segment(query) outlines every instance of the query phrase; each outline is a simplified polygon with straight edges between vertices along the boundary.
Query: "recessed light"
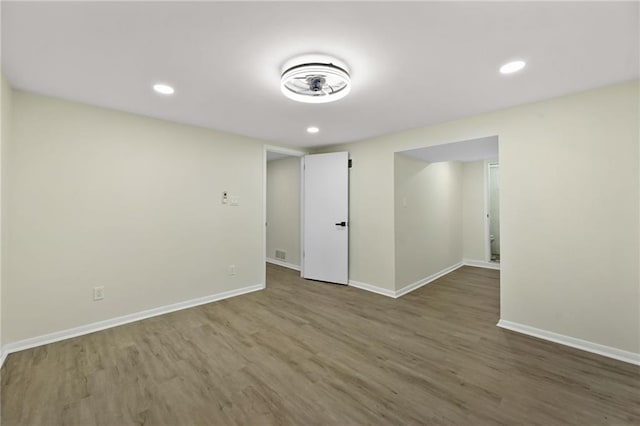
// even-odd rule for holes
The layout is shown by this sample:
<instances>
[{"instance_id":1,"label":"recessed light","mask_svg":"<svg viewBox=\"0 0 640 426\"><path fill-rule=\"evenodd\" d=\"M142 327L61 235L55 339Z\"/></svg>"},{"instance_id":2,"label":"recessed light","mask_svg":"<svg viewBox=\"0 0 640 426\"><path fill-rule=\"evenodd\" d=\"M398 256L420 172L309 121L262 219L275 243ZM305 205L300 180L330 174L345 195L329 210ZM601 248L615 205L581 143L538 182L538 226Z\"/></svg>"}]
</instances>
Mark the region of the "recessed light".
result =
<instances>
[{"instance_id":1,"label":"recessed light","mask_svg":"<svg viewBox=\"0 0 640 426\"><path fill-rule=\"evenodd\" d=\"M306 129L308 133L314 134L319 132L319 128L314 126L311 126Z\"/></svg>"},{"instance_id":2,"label":"recessed light","mask_svg":"<svg viewBox=\"0 0 640 426\"><path fill-rule=\"evenodd\" d=\"M514 73L521 70L526 66L525 62L521 60L516 60L518 61L513 61L505 64L500 67L500 73L505 74L509 74Z\"/></svg>"},{"instance_id":3,"label":"recessed light","mask_svg":"<svg viewBox=\"0 0 640 426\"><path fill-rule=\"evenodd\" d=\"M175 92L174 88L168 85L159 83L153 86L154 91L161 94L166 95L171 95Z\"/></svg>"}]
</instances>

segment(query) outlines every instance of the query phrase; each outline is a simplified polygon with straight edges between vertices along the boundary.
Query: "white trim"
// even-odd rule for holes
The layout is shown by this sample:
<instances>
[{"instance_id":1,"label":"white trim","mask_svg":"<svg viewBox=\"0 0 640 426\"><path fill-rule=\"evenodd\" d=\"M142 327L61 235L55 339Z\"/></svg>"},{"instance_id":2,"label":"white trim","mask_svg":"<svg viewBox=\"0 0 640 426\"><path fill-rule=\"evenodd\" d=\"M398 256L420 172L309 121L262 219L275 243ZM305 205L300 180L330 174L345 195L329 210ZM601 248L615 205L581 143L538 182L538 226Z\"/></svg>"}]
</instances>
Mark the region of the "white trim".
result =
<instances>
[{"instance_id":1,"label":"white trim","mask_svg":"<svg viewBox=\"0 0 640 426\"><path fill-rule=\"evenodd\" d=\"M8 354L7 351L2 350L4 349L0 349L0 368L2 368L2 364L3 365L6 358Z\"/></svg>"},{"instance_id":2,"label":"white trim","mask_svg":"<svg viewBox=\"0 0 640 426\"><path fill-rule=\"evenodd\" d=\"M2 349L4 357L11 353L47 344L87 334L157 316L233 297L261 290L265 288L265 284L258 284L202 297L126 315L73 328L31 338L7 344Z\"/></svg>"},{"instance_id":3,"label":"white trim","mask_svg":"<svg viewBox=\"0 0 640 426\"><path fill-rule=\"evenodd\" d=\"M449 273L463 266L463 262L459 262L442 270L420 280L406 286L395 292L395 297L397 298L402 296L423 286L428 284Z\"/></svg>"},{"instance_id":4,"label":"white trim","mask_svg":"<svg viewBox=\"0 0 640 426\"><path fill-rule=\"evenodd\" d=\"M476 260L468 259L464 259L463 262L464 265L467 266L477 267L489 269L500 270L500 263L495 262L491 262Z\"/></svg>"},{"instance_id":5,"label":"white trim","mask_svg":"<svg viewBox=\"0 0 640 426\"><path fill-rule=\"evenodd\" d=\"M396 298L395 291L380 287L369 284L356 281L352 280L349 280L348 285L353 287L371 292L392 298Z\"/></svg>"},{"instance_id":6,"label":"white trim","mask_svg":"<svg viewBox=\"0 0 640 426\"><path fill-rule=\"evenodd\" d=\"M275 259L267 257L265 258L266 262L274 264L280 266L298 271L300 271L300 266L290 263Z\"/></svg>"},{"instance_id":7,"label":"white trim","mask_svg":"<svg viewBox=\"0 0 640 426\"><path fill-rule=\"evenodd\" d=\"M513 322L500 319L496 326L509 330L568 346L607 357L636 365L640 365L640 353L635 353L576 338L533 327Z\"/></svg>"},{"instance_id":8,"label":"white trim","mask_svg":"<svg viewBox=\"0 0 640 426\"><path fill-rule=\"evenodd\" d=\"M441 277L463 266L463 262L459 262L455 264L429 276L406 286L399 290L395 291L369 284L352 280L349 280L349 285L357 288L393 298L398 298L406 294L432 282Z\"/></svg>"}]
</instances>

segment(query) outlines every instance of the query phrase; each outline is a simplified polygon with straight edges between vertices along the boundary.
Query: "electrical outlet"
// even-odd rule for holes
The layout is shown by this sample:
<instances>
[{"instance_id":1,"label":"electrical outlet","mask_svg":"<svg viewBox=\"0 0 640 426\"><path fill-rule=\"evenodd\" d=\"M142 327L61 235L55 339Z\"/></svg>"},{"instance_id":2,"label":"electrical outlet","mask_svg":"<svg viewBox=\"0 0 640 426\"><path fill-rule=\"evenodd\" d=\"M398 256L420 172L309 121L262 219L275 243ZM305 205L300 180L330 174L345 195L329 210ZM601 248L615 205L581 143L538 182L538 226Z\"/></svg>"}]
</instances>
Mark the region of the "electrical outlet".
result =
<instances>
[{"instance_id":1,"label":"electrical outlet","mask_svg":"<svg viewBox=\"0 0 640 426\"><path fill-rule=\"evenodd\" d=\"M236 266L232 264L233 265L229 265L228 270L228 274L231 276L235 276L236 274Z\"/></svg>"},{"instance_id":2,"label":"electrical outlet","mask_svg":"<svg viewBox=\"0 0 640 426\"><path fill-rule=\"evenodd\" d=\"M98 287L94 287L93 292L93 300L96 301L103 300L104 298L104 286L100 286Z\"/></svg>"},{"instance_id":3,"label":"electrical outlet","mask_svg":"<svg viewBox=\"0 0 640 426\"><path fill-rule=\"evenodd\" d=\"M286 252L282 250L277 250L276 249L275 254L276 259L285 260L286 260Z\"/></svg>"},{"instance_id":4,"label":"electrical outlet","mask_svg":"<svg viewBox=\"0 0 640 426\"><path fill-rule=\"evenodd\" d=\"M229 195L227 191L223 191L222 196L222 204L226 204L228 203Z\"/></svg>"}]
</instances>

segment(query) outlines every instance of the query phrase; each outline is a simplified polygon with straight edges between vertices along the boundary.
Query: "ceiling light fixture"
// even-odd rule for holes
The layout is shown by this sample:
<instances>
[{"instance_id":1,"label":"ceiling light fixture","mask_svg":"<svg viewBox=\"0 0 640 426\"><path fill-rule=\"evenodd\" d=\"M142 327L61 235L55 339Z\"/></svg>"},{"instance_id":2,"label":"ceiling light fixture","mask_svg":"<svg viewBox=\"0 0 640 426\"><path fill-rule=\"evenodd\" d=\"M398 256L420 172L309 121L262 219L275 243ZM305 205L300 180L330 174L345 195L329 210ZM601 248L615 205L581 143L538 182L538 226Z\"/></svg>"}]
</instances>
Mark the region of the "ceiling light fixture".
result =
<instances>
[{"instance_id":1,"label":"ceiling light fixture","mask_svg":"<svg viewBox=\"0 0 640 426\"><path fill-rule=\"evenodd\" d=\"M153 86L154 91L161 94L166 95L171 95L175 92L174 88L168 85L159 83Z\"/></svg>"},{"instance_id":2,"label":"ceiling light fixture","mask_svg":"<svg viewBox=\"0 0 640 426\"><path fill-rule=\"evenodd\" d=\"M514 73L523 69L526 65L525 61L519 60L515 61L513 61L505 64L500 67L500 73L505 74L509 74Z\"/></svg>"},{"instance_id":3,"label":"ceiling light fixture","mask_svg":"<svg viewBox=\"0 0 640 426\"><path fill-rule=\"evenodd\" d=\"M314 134L319 132L319 128L314 126L311 126L306 129L308 133Z\"/></svg>"},{"instance_id":4,"label":"ceiling light fixture","mask_svg":"<svg viewBox=\"0 0 640 426\"><path fill-rule=\"evenodd\" d=\"M351 83L348 71L341 67L337 66L332 63L304 63L287 68L281 75L281 90L284 95L289 98L296 101L308 103L325 103L335 101L343 98L351 91Z\"/></svg>"}]
</instances>

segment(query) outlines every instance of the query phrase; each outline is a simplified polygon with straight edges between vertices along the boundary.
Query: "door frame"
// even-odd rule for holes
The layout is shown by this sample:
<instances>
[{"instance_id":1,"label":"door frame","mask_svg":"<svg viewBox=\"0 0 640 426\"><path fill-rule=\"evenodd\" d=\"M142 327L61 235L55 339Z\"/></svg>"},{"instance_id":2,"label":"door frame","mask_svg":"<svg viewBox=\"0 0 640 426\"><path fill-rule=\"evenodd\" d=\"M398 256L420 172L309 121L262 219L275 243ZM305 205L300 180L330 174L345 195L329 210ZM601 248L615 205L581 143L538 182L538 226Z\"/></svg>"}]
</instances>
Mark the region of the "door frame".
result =
<instances>
[{"instance_id":1,"label":"door frame","mask_svg":"<svg viewBox=\"0 0 640 426\"><path fill-rule=\"evenodd\" d=\"M490 237L491 233L490 224L490 207L491 203L490 170L492 165L500 165L499 159L484 160L484 171L485 205L485 213L484 217L485 225L485 260L487 263L494 264L491 260L492 255L491 250L491 242ZM500 225L500 217L498 217L498 222Z\"/></svg>"},{"instance_id":2,"label":"door frame","mask_svg":"<svg viewBox=\"0 0 640 426\"><path fill-rule=\"evenodd\" d=\"M263 147L263 192L262 196L263 200L262 252L262 259L263 267L262 282L263 288L266 288L266 260L267 256L266 249L267 203L267 153L272 152L289 155L295 157L299 157L300 165L300 169L302 174L302 156L309 154L304 151L273 145L264 144ZM301 174L300 177L300 201L299 212L301 218L302 216L302 194L303 188L302 183L303 175ZM300 249L301 269L302 267L302 244L303 232L302 219L300 222L300 239Z\"/></svg>"},{"instance_id":3,"label":"door frame","mask_svg":"<svg viewBox=\"0 0 640 426\"><path fill-rule=\"evenodd\" d=\"M318 279L316 278L305 278L306 257L305 254L305 232L304 232L306 224L305 219L306 215L305 210L306 201L305 203L306 194L305 187L306 169L305 156L344 153L346 153L347 159L347 215L346 219L347 225L346 229L347 235L347 278L345 283L320 280L324 282L329 282L341 285L349 285L349 262L350 222L350 181L351 155L349 151L340 151L334 152L330 152L308 153L301 157L300 165L301 187L300 203L301 218L300 223L301 227L300 236L301 239L300 244L301 251L300 258L300 277L307 279Z\"/></svg>"}]
</instances>

